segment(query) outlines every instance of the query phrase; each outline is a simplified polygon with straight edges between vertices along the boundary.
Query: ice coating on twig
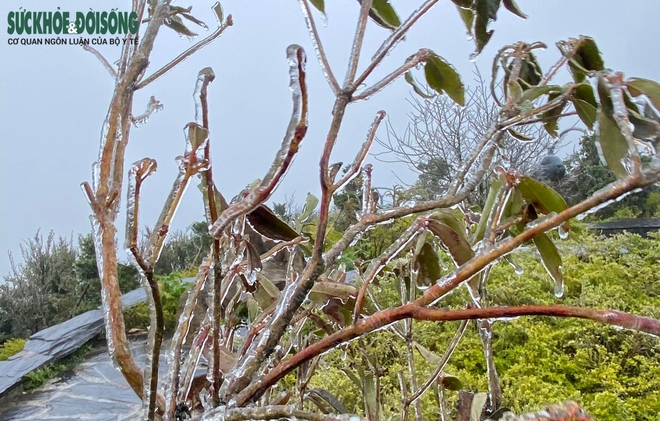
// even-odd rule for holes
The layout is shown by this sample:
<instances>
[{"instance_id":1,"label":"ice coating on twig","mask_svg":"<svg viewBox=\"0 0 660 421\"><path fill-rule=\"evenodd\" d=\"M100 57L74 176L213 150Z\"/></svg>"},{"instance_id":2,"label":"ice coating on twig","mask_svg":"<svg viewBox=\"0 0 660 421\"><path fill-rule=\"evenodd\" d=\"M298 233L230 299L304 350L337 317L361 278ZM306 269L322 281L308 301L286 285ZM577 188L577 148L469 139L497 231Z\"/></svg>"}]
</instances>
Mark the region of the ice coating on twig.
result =
<instances>
[{"instance_id":1,"label":"ice coating on twig","mask_svg":"<svg viewBox=\"0 0 660 421\"><path fill-rule=\"evenodd\" d=\"M144 158L134 163L129 171L127 193L126 239L125 243L125 247L130 255L134 247L137 247L137 239L139 228L138 224L139 214L139 198L141 186L145 179L157 170L157 162L151 158Z\"/></svg>"}]
</instances>

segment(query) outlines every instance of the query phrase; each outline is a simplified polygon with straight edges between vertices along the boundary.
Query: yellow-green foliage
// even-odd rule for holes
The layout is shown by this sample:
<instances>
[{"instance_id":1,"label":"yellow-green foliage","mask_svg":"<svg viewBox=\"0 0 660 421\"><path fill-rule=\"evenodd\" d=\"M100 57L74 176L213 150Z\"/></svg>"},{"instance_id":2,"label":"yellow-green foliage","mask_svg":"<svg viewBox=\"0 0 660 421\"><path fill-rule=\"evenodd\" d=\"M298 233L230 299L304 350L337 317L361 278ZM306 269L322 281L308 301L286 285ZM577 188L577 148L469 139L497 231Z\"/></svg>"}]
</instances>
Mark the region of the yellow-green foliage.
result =
<instances>
[{"instance_id":1,"label":"yellow-green foliage","mask_svg":"<svg viewBox=\"0 0 660 421\"><path fill-rule=\"evenodd\" d=\"M546 404L557 403L570 399L578 401L599 421L656 420L660 407L660 339L639 333L619 330L586 320L540 317L527 317L494 323L494 355L504 392L504 405L518 413L538 410ZM564 260L563 268L566 280L565 298L557 299L553 293L553 283L535 256L533 248L516 253L511 257L525 269L523 275L517 275L511 266L504 262L495 266L488 283L489 298L492 305L556 304L620 310L644 316L660 318L660 233L648 240L632 234L607 239L590 237L582 234L573 239L558 241ZM404 342L392 333L383 331L362 340L369 353L377 358L383 370L381 382L384 419L398 415L401 407L400 395L396 372L402 369L408 376L407 355ZM366 364L357 356L342 357L343 351L332 351L321 365L309 387L327 388L345 404L347 410L363 413L364 407L360 390L341 370ZM475 325L471 323L445 371L459 377L466 390L487 391L486 368L481 343ZM458 326L458 322L444 323L414 322L414 339L438 355L442 355ZM396 305L398 284L395 279L381 279L379 297L383 305ZM468 299L466 289L462 288L441 301L439 306L456 308L464 306ZM437 403L431 392L422 398L424 416L428 419L437 418ZM420 383L433 370L416 351L414 360ZM447 392L451 408L456 400L456 392Z\"/></svg>"},{"instance_id":2,"label":"yellow-green foliage","mask_svg":"<svg viewBox=\"0 0 660 421\"><path fill-rule=\"evenodd\" d=\"M24 339L10 339L3 343L0 347L0 361L5 361L12 356L23 350L26 340Z\"/></svg>"}]
</instances>

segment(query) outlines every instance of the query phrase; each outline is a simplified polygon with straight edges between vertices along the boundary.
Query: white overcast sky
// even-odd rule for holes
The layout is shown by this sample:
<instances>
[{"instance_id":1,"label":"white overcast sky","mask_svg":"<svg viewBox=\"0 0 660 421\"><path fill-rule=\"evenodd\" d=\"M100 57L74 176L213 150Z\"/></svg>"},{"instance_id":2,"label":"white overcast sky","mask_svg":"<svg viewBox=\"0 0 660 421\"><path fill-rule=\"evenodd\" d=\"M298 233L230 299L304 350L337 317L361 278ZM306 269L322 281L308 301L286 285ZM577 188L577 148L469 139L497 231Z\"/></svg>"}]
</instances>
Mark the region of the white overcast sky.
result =
<instances>
[{"instance_id":1,"label":"white overcast sky","mask_svg":"<svg viewBox=\"0 0 660 421\"><path fill-rule=\"evenodd\" d=\"M194 116L192 93L197 73L203 67L212 66L217 76L209 91L211 129L214 170L217 185L228 199L265 172L279 147L290 116L291 105L285 50L292 43L300 44L307 50L310 105L309 131L292 169L273 197L276 202L293 193L302 202L307 192L318 193L318 161L331 116L332 96L316 60L297 0L222 0L225 13L232 13L235 23L225 34L174 70L136 95L134 114L141 114L151 94L164 104L164 109L150 119L148 124L132 130L126 165L147 156L158 160L158 171L145 184L140 222L153 225L177 171L174 157L183 152L183 128ZM89 209L78 185L90 180L92 163L97 159L100 130L113 89L113 81L97 60L77 46L8 46L6 15L21 8L36 11L78 11L129 10L131 1L62 0L57 2L29 0L3 0L0 4L0 187L0 276L9 273L8 250L19 256L19 244L39 229L67 236L89 232ZM659 79L660 0L517 0L520 7L530 17L524 21L501 9L498 20L491 27L496 33L476 63L487 76L494 52L504 44L520 41L544 41L550 48L538 57L545 69L558 57L554 42L583 34L595 37L608 67L623 71L626 75ZM452 63L464 76L464 82L471 82L472 64L468 58L473 49L452 2L443 0L417 25L370 79L371 83L394 68L421 47L429 47ZM409 87L402 79L368 101L349 106L332 161L351 162L377 110L385 109L394 127L403 129L407 122ZM356 0L327 0L328 25L319 29L335 74L342 81L359 6ZM164 28L156 42L149 74L192 44ZM198 190L192 185L177 215L174 228L184 228L204 215ZM401 167L376 163L375 186L390 186L398 182L392 171L411 183L415 177ZM389 32L371 23L367 29L361 70ZM178 0L175 4L182 6L192 5L194 14L214 27L213 0ZM406 17L422 0L391 0L402 18ZM119 48L111 46L98 48L111 62L119 58ZM124 213L118 223L122 246Z\"/></svg>"}]
</instances>

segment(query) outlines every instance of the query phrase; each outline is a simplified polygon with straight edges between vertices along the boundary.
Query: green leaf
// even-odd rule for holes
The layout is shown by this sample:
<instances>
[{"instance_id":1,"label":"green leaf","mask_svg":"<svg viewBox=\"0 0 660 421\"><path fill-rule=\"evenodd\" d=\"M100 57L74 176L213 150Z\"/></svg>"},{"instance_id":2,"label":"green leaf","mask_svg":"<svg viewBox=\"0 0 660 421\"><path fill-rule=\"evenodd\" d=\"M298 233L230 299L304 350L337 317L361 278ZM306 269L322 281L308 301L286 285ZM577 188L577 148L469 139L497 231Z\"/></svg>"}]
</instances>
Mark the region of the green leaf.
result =
<instances>
[{"instance_id":1,"label":"green leaf","mask_svg":"<svg viewBox=\"0 0 660 421\"><path fill-rule=\"evenodd\" d=\"M503 0L503 4L504 6L507 10L523 19L527 19L527 15L523 13L515 2L514 0Z\"/></svg>"},{"instance_id":2,"label":"green leaf","mask_svg":"<svg viewBox=\"0 0 660 421\"><path fill-rule=\"evenodd\" d=\"M298 237L298 233L287 224L276 216L274 212L264 205L260 205L259 207L247 215L247 219L256 231L260 234L266 237L274 240L289 241Z\"/></svg>"},{"instance_id":3,"label":"green leaf","mask_svg":"<svg viewBox=\"0 0 660 421\"><path fill-rule=\"evenodd\" d=\"M303 225L311 216L318 205L319 199L315 196L308 192L306 199L305 204L301 212L296 219L296 231L302 231Z\"/></svg>"},{"instance_id":4,"label":"green leaf","mask_svg":"<svg viewBox=\"0 0 660 421\"><path fill-rule=\"evenodd\" d=\"M465 106L465 90L459 74L453 67L442 58L434 54L425 64L425 74L428 85L430 86L440 94L444 92L455 102L461 106Z\"/></svg>"},{"instance_id":5,"label":"green leaf","mask_svg":"<svg viewBox=\"0 0 660 421\"><path fill-rule=\"evenodd\" d=\"M599 113L598 134L598 140L603 157L608 168L619 178L623 178L629 175L621 160L629 154L629 145L616 122L601 109Z\"/></svg>"},{"instance_id":6,"label":"green leaf","mask_svg":"<svg viewBox=\"0 0 660 421\"><path fill-rule=\"evenodd\" d=\"M279 299L280 292L273 282L261 273L257 273L257 280L256 289L251 293L261 310L266 310L275 302Z\"/></svg>"},{"instance_id":7,"label":"green leaf","mask_svg":"<svg viewBox=\"0 0 660 421\"><path fill-rule=\"evenodd\" d=\"M632 96L637 97L642 94L646 95L656 109L660 109L660 84L654 81L648 79L638 78L632 78L627 81L627 86L629 91Z\"/></svg>"},{"instance_id":8,"label":"green leaf","mask_svg":"<svg viewBox=\"0 0 660 421\"><path fill-rule=\"evenodd\" d=\"M489 17L489 4L492 0L476 0L476 14L474 27L476 48L475 54L479 55L491 38L493 34L493 30L488 31Z\"/></svg>"},{"instance_id":9,"label":"green leaf","mask_svg":"<svg viewBox=\"0 0 660 421\"><path fill-rule=\"evenodd\" d=\"M311 4L318 10L323 14L325 15L325 7L324 0L310 0Z\"/></svg>"},{"instance_id":10,"label":"green leaf","mask_svg":"<svg viewBox=\"0 0 660 421\"><path fill-rule=\"evenodd\" d=\"M385 28L394 30L401 25L400 19L396 12L388 0L373 0L369 14L370 17L379 25ZM363 0L357 0L361 3Z\"/></svg>"},{"instance_id":11,"label":"green leaf","mask_svg":"<svg viewBox=\"0 0 660 421\"><path fill-rule=\"evenodd\" d=\"M586 75L589 71L599 71L604 69L604 63L600 52L593 38L583 36L581 39L580 44L572 58L569 61L569 68L576 82L581 82L585 79Z\"/></svg>"},{"instance_id":12,"label":"green leaf","mask_svg":"<svg viewBox=\"0 0 660 421\"><path fill-rule=\"evenodd\" d=\"M166 26L183 36L191 37L196 37L197 34L189 30L183 23L183 22L179 16L172 16L169 18L165 19L164 24Z\"/></svg>"},{"instance_id":13,"label":"green leaf","mask_svg":"<svg viewBox=\"0 0 660 421\"><path fill-rule=\"evenodd\" d=\"M470 421L481 421L481 415L486 404L488 395L482 392L474 394L470 414Z\"/></svg>"},{"instance_id":14,"label":"green leaf","mask_svg":"<svg viewBox=\"0 0 660 421\"><path fill-rule=\"evenodd\" d=\"M457 377L451 374L443 373L440 378L440 381L444 388L454 391L459 391L463 389L463 384L461 380Z\"/></svg>"},{"instance_id":15,"label":"green leaf","mask_svg":"<svg viewBox=\"0 0 660 421\"><path fill-rule=\"evenodd\" d=\"M413 341L413 344L420 354L429 364L434 365L438 365L442 360L442 358L426 348L422 345L415 341Z\"/></svg>"},{"instance_id":16,"label":"green leaf","mask_svg":"<svg viewBox=\"0 0 660 421\"><path fill-rule=\"evenodd\" d=\"M443 275L440 267L440 263L438 255L434 249L426 240L426 232L422 235L418 235L417 244L413 260L414 267L417 269L417 285L427 287L433 284Z\"/></svg>"},{"instance_id":17,"label":"green leaf","mask_svg":"<svg viewBox=\"0 0 660 421\"><path fill-rule=\"evenodd\" d=\"M520 180L518 186L523 198L534 206L536 210L540 210L542 213L547 214L553 212L559 213L567 209L567 205L562 196L553 189L545 184L523 175ZM562 227L567 233L571 227L567 220Z\"/></svg>"},{"instance_id":18,"label":"green leaf","mask_svg":"<svg viewBox=\"0 0 660 421\"><path fill-rule=\"evenodd\" d=\"M370 371L365 372L362 367L358 367L358 372L364 398L365 406L365 412L369 421L379 421L379 404L377 383L374 374Z\"/></svg>"},{"instance_id":19,"label":"green leaf","mask_svg":"<svg viewBox=\"0 0 660 421\"><path fill-rule=\"evenodd\" d=\"M212 8L216 16L219 23L222 24L224 16L223 10L221 5L220 2L216 2L213 6Z\"/></svg>"},{"instance_id":20,"label":"green leaf","mask_svg":"<svg viewBox=\"0 0 660 421\"><path fill-rule=\"evenodd\" d=\"M469 8L464 8L457 5L458 10L462 20L466 26L467 34L471 39L473 36L473 32L472 28L473 28L475 14L473 9Z\"/></svg>"},{"instance_id":21,"label":"green leaf","mask_svg":"<svg viewBox=\"0 0 660 421\"><path fill-rule=\"evenodd\" d=\"M555 85L545 85L541 86L535 86L528 89L522 94L522 101L528 100L533 101L539 97L543 95L553 93L558 94L562 92L562 87Z\"/></svg>"},{"instance_id":22,"label":"green leaf","mask_svg":"<svg viewBox=\"0 0 660 421\"><path fill-rule=\"evenodd\" d=\"M544 266L555 283L555 295L560 298L563 295L564 283L562 272L562 259L553 241L544 233L542 233L533 238L536 247L540 254Z\"/></svg>"},{"instance_id":23,"label":"green leaf","mask_svg":"<svg viewBox=\"0 0 660 421\"><path fill-rule=\"evenodd\" d=\"M460 266L469 260L474 256L474 252L471 247L467 239L465 229L459 220L449 211L439 211L428 217L428 229L435 235L440 238L449 251L456 264Z\"/></svg>"},{"instance_id":24,"label":"green leaf","mask_svg":"<svg viewBox=\"0 0 660 421\"><path fill-rule=\"evenodd\" d=\"M544 119L544 127L547 133L551 136L556 138L558 135L558 122L561 114L562 114L567 103L568 102L563 100L561 104L545 112L541 115ZM554 100L562 94L557 92L553 92L548 95L548 103Z\"/></svg>"},{"instance_id":25,"label":"green leaf","mask_svg":"<svg viewBox=\"0 0 660 421\"><path fill-rule=\"evenodd\" d=\"M460 8L469 9L473 6L473 0L452 0L453 3Z\"/></svg>"},{"instance_id":26,"label":"green leaf","mask_svg":"<svg viewBox=\"0 0 660 421\"><path fill-rule=\"evenodd\" d=\"M500 189L502 189L504 185L504 181L500 175L492 181L486 201L482 210L480 219L472 240L472 244L475 244L484 238L490 213L492 212L495 200Z\"/></svg>"},{"instance_id":27,"label":"green leaf","mask_svg":"<svg viewBox=\"0 0 660 421\"><path fill-rule=\"evenodd\" d=\"M508 93L514 102L515 103L516 103L520 102L523 96L523 90L519 83L516 81L512 81L511 83L507 83L508 91Z\"/></svg>"},{"instance_id":28,"label":"green leaf","mask_svg":"<svg viewBox=\"0 0 660 421\"><path fill-rule=\"evenodd\" d=\"M527 57L522 62L520 71L519 80L523 81L523 89L527 89L537 85L541 82L543 75L540 65L534 54L529 53Z\"/></svg>"},{"instance_id":29,"label":"green leaf","mask_svg":"<svg viewBox=\"0 0 660 421\"><path fill-rule=\"evenodd\" d=\"M610 96L611 92L610 88L606 80L601 76L597 79L597 89L599 97L600 103L600 110L605 113L606 116L612 118L614 110L613 102Z\"/></svg>"},{"instance_id":30,"label":"green leaf","mask_svg":"<svg viewBox=\"0 0 660 421\"><path fill-rule=\"evenodd\" d=\"M196 123L191 122L187 126L188 131L187 136L187 141L189 142L192 149L191 153L194 155L198 148L204 145L208 138L209 134L208 130L202 126Z\"/></svg>"},{"instance_id":31,"label":"green leaf","mask_svg":"<svg viewBox=\"0 0 660 421\"><path fill-rule=\"evenodd\" d=\"M427 93L418 85L410 71L409 71L405 73L404 78L407 83L411 85L414 91L420 96L426 99L429 99L434 97L435 96Z\"/></svg>"},{"instance_id":32,"label":"green leaf","mask_svg":"<svg viewBox=\"0 0 660 421\"><path fill-rule=\"evenodd\" d=\"M593 129L593 126L597 120L597 111L598 105L596 101L592 86L587 83L582 83L576 86L570 99L573 104L578 115L581 120L589 129Z\"/></svg>"}]
</instances>

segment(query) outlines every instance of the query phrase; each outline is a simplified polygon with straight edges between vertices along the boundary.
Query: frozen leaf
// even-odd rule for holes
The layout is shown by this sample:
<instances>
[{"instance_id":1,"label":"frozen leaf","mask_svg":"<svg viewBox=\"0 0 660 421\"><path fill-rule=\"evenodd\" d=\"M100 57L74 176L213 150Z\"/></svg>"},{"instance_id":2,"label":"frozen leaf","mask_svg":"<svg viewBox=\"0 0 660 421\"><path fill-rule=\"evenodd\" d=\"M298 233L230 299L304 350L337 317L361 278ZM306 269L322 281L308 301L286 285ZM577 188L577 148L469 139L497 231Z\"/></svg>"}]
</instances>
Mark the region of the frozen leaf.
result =
<instances>
[{"instance_id":1,"label":"frozen leaf","mask_svg":"<svg viewBox=\"0 0 660 421\"><path fill-rule=\"evenodd\" d=\"M434 96L427 93L418 85L411 72L409 70L407 73L406 71L404 78L407 83L410 84L415 92L416 93L423 98L428 99L433 98Z\"/></svg>"},{"instance_id":2,"label":"frozen leaf","mask_svg":"<svg viewBox=\"0 0 660 421\"><path fill-rule=\"evenodd\" d=\"M311 216L318 205L319 199L315 196L308 192L305 204L301 212L296 219L296 231L300 232L303 228L304 223L308 221Z\"/></svg>"},{"instance_id":3,"label":"frozen leaf","mask_svg":"<svg viewBox=\"0 0 660 421\"><path fill-rule=\"evenodd\" d=\"M571 97L571 100L579 117L586 126L591 130L597 119L597 111L598 105L596 101L592 86L587 83L581 83L575 88Z\"/></svg>"},{"instance_id":4,"label":"frozen leaf","mask_svg":"<svg viewBox=\"0 0 660 421\"><path fill-rule=\"evenodd\" d=\"M524 89L533 87L537 85L541 82L543 75L540 65L537 60L535 54L529 53L527 57L522 61L519 79L522 83Z\"/></svg>"},{"instance_id":5,"label":"frozen leaf","mask_svg":"<svg viewBox=\"0 0 660 421\"><path fill-rule=\"evenodd\" d=\"M511 81L513 82L507 84L508 91L507 92L510 97L514 103L517 103L521 101L523 95L523 91L521 86L520 85L517 81Z\"/></svg>"},{"instance_id":6,"label":"frozen leaf","mask_svg":"<svg viewBox=\"0 0 660 421\"><path fill-rule=\"evenodd\" d=\"M474 244L483 239L487 228L487 223L489 216L492 211L494 204L495 200L500 189L504 187L504 182L501 177L496 177L491 184L487 198L483 208L479 222L473 238L472 243Z\"/></svg>"},{"instance_id":7,"label":"frozen leaf","mask_svg":"<svg viewBox=\"0 0 660 421\"><path fill-rule=\"evenodd\" d=\"M367 414L367 418L371 421L376 421L380 419L379 414L379 399L376 378L372 372L363 370L362 367L358 367L358 371L365 404L365 413Z\"/></svg>"},{"instance_id":8,"label":"frozen leaf","mask_svg":"<svg viewBox=\"0 0 660 421\"><path fill-rule=\"evenodd\" d=\"M623 178L629 175L621 160L628 155L629 149L628 143L616 122L602 110L599 112L598 135L598 139L604 160L610 170L619 178Z\"/></svg>"},{"instance_id":9,"label":"frozen leaf","mask_svg":"<svg viewBox=\"0 0 660 421\"><path fill-rule=\"evenodd\" d=\"M306 398L318 397L317 398L322 400L333 408L337 413L342 414L346 413L347 411L343 404L339 400L339 399L326 389L318 388L314 388L308 390ZM321 409L317 402L318 401L314 401L317 406Z\"/></svg>"},{"instance_id":10,"label":"frozen leaf","mask_svg":"<svg viewBox=\"0 0 660 421\"><path fill-rule=\"evenodd\" d=\"M582 82L585 78L587 73L591 71L599 71L604 69L604 63L600 52L593 38L589 37L581 37L580 44L574 55L569 61L569 68L576 82Z\"/></svg>"},{"instance_id":11,"label":"frozen leaf","mask_svg":"<svg viewBox=\"0 0 660 421\"><path fill-rule=\"evenodd\" d=\"M641 139L653 139L660 136L660 124L654 120L641 115L639 112L629 108L628 113L629 121L634 125L634 129L633 133L634 137Z\"/></svg>"},{"instance_id":12,"label":"frozen leaf","mask_svg":"<svg viewBox=\"0 0 660 421\"><path fill-rule=\"evenodd\" d=\"M551 136L556 138L558 135L558 125L559 119L568 101L563 101L561 104L543 113L542 116L544 119L544 127L547 133ZM556 92L548 94L548 103L556 99L556 98L560 96L560 93Z\"/></svg>"},{"instance_id":13,"label":"frozen leaf","mask_svg":"<svg viewBox=\"0 0 660 421\"><path fill-rule=\"evenodd\" d=\"M458 11L464 23L467 30L467 34L470 39L473 37L473 30L474 20L475 14L473 9L469 8L464 8L457 5Z\"/></svg>"},{"instance_id":14,"label":"frozen leaf","mask_svg":"<svg viewBox=\"0 0 660 421\"><path fill-rule=\"evenodd\" d=\"M259 207L247 215L247 219L255 230L260 234L266 237L274 240L289 241L298 237L298 233L286 223L276 216L274 212L264 205L260 205Z\"/></svg>"},{"instance_id":15,"label":"frozen leaf","mask_svg":"<svg viewBox=\"0 0 660 421\"><path fill-rule=\"evenodd\" d=\"M415 259L414 264L418 271L417 278L417 282L418 286L429 286L435 283L442 275L438 255L431 245L426 242L426 235L418 237L418 241L422 242L421 246L419 246L419 250L415 255Z\"/></svg>"},{"instance_id":16,"label":"frozen leaf","mask_svg":"<svg viewBox=\"0 0 660 421\"><path fill-rule=\"evenodd\" d=\"M465 90L459 74L454 67L449 64L442 58L434 54L425 64L425 74L428 85L440 94L444 92L455 102L461 106L465 106Z\"/></svg>"},{"instance_id":17,"label":"frozen leaf","mask_svg":"<svg viewBox=\"0 0 660 421\"><path fill-rule=\"evenodd\" d=\"M164 24L171 29L183 36L191 37L196 37L197 34L189 30L183 23L180 17L175 15L169 18L165 19Z\"/></svg>"},{"instance_id":18,"label":"frozen leaf","mask_svg":"<svg viewBox=\"0 0 660 421\"><path fill-rule=\"evenodd\" d=\"M187 13L182 13L181 16L186 19L192 22L205 29L208 29L208 25L206 24L202 21Z\"/></svg>"},{"instance_id":19,"label":"frozen leaf","mask_svg":"<svg viewBox=\"0 0 660 421\"><path fill-rule=\"evenodd\" d=\"M220 25L223 21L224 15L223 9L220 3L221 2L216 2L213 7L213 10L217 18L219 24L220 22Z\"/></svg>"},{"instance_id":20,"label":"frozen leaf","mask_svg":"<svg viewBox=\"0 0 660 421\"><path fill-rule=\"evenodd\" d=\"M523 13L515 2L514 0L503 0L503 4L504 6L507 10L523 19L527 19L527 15Z\"/></svg>"},{"instance_id":21,"label":"frozen leaf","mask_svg":"<svg viewBox=\"0 0 660 421\"><path fill-rule=\"evenodd\" d=\"M265 310L278 300L280 295L280 292L276 285L269 279L261 273L257 273L257 284L256 289L252 293L256 301L261 309Z\"/></svg>"},{"instance_id":22,"label":"frozen leaf","mask_svg":"<svg viewBox=\"0 0 660 421\"><path fill-rule=\"evenodd\" d=\"M526 176L520 178L518 186L524 199L538 210L547 215L552 212L559 213L567 209L567 204L563 197L553 189L545 184ZM569 222L567 220L562 226L567 233L570 228Z\"/></svg>"},{"instance_id":23,"label":"frozen leaf","mask_svg":"<svg viewBox=\"0 0 660 421\"><path fill-rule=\"evenodd\" d=\"M454 391L459 391L463 388L463 384L461 380L457 377L450 374L444 373L441 375L440 382L444 388Z\"/></svg>"},{"instance_id":24,"label":"frozen leaf","mask_svg":"<svg viewBox=\"0 0 660 421\"><path fill-rule=\"evenodd\" d=\"M452 1L455 5L459 7L468 9L472 7L473 5L473 0L452 0Z\"/></svg>"},{"instance_id":25,"label":"frozen leaf","mask_svg":"<svg viewBox=\"0 0 660 421\"><path fill-rule=\"evenodd\" d=\"M476 47L475 55L480 54L483 49L487 44L495 31L487 29L489 22L489 12L491 8L490 4L495 0L475 0L476 2L475 8L476 14L474 26L474 31Z\"/></svg>"},{"instance_id":26,"label":"frozen leaf","mask_svg":"<svg viewBox=\"0 0 660 421\"><path fill-rule=\"evenodd\" d=\"M458 265L462 265L473 257L474 253L467 239L465 230L460 222L453 214L447 211L439 211L428 217L428 229L435 235L440 238L449 251L451 255Z\"/></svg>"},{"instance_id":27,"label":"frozen leaf","mask_svg":"<svg viewBox=\"0 0 660 421\"><path fill-rule=\"evenodd\" d=\"M476 393L473 397L470 414L470 421L481 421L481 415L487 402L488 395L482 392L480 393Z\"/></svg>"},{"instance_id":28,"label":"frozen leaf","mask_svg":"<svg viewBox=\"0 0 660 421\"><path fill-rule=\"evenodd\" d=\"M311 4L318 10L323 14L325 15L325 7L324 0L310 0Z\"/></svg>"},{"instance_id":29,"label":"frozen leaf","mask_svg":"<svg viewBox=\"0 0 660 421\"><path fill-rule=\"evenodd\" d=\"M415 341L414 340L413 344L420 354L429 364L437 366L442 361L441 357L429 350L422 345Z\"/></svg>"},{"instance_id":30,"label":"frozen leaf","mask_svg":"<svg viewBox=\"0 0 660 421\"><path fill-rule=\"evenodd\" d=\"M325 296L325 298L321 298L320 302L324 303L330 298L338 298L345 301L351 297L355 297L358 291L356 287L349 284L331 281L324 281L315 283L310 292L310 299L312 299L312 295L317 294Z\"/></svg>"},{"instance_id":31,"label":"frozen leaf","mask_svg":"<svg viewBox=\"0 0 660 421\"><path fill-rule=\"evenodd\" d=\"M544 266L555 283L555 295L560 298L563 295L564 283L562 272L562 259L553 241L544 233L542 233L533 238L536 247L540 254Z\"/></svg>"},{"instance_id":32,"label":"frozen leaf","mask_svg":"<svg viewBox=\"0 0 660 421\"><path fill-rule=\"evenodd\" d=\"M253 245L249 241L245 241L247 257L247 271L249 272L260 271L262 268L261 256Z\"/></svg>"},{"instance_id":33,"label":"frozen leaf","mask_svg":"<svg viewBox=\"0 0 660 421\"><path fill-rule=\"evenodd\" d=\"M562 89L560 86L554 85L545 85L541 86L535 86L528 89L522 94L521 100L524 101L528 100L532 101L536 100L540 96L553 93L557 94L561 93Z\"/></svg>"},{"instance_id":34,"label":"frozen leaf","mask_svg":"<svg viewBox=\"0 0 660 421\"><path fill-rule=\"evenodd\" d=\"M373 0L369 14L372 20L382 27L393 30L397 28L401 25L400 19L396 12L388 0ZM359 4L363 1L358 0Z\"/></svg>"},{"instance_id":35,"label":"frozen leaf","mask_svg":"<svg viewBox=\"0 0 660 421\"><path fill-rule=\"evenodd\" d=\"M635 97L637 97L643 94L647 96L656 109L660 109L660 84L654 81L648 79L638 78L632 78L627 81L628 92Z\"/></svg>"}]
</instances>

